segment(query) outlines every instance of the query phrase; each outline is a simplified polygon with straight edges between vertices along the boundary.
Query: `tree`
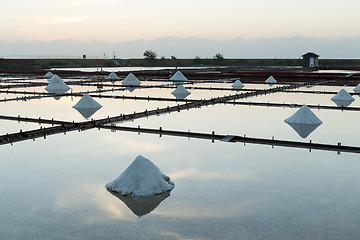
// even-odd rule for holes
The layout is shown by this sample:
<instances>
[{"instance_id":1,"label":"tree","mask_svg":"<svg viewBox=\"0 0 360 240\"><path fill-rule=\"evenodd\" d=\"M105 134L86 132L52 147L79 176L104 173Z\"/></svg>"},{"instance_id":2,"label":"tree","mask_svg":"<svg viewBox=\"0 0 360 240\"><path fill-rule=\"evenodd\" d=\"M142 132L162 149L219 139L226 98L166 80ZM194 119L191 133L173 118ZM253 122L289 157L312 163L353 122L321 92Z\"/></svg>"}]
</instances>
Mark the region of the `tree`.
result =
<instances>
[{"instance_id":1,"label":"tree","mask_svg":"<svg viewBox=\"0 0 360 240\"><path fill-rule=\"evenodd\" d=\"M171 59L176 60L174 59L178 59L174 56L171 56Z\"/></svg>"},{"instance_id":2,"label":"tree","mask_svg":"<svg viewBox=\"0 0 360 240\"><path fill-rule=\"evenodd\" d=\"M223 60L224 58L222 54L218 53L212 58L218 60Z\"/></svg>"},{"instance_id":3,"label":"tree","mask_svg":"<svg viewBox=\"0 0 360 240\"><path fill-rule=\"evenodd\" d=\"M143 55L145 58L146 59L152 60L156 59L157 55L156 52L155 52L151 50L146 50Z\"/></svg>"},{"instance_id":4,"label":"tree","mask_svg":"<svg viewBox=\"0 0 360 240\"><path fill-rule=\"evenodd\" d=\"M201 58L198 56L197 55L194 59L194 63L199 64L201 63Z\"/></svg>"}]
</instances>

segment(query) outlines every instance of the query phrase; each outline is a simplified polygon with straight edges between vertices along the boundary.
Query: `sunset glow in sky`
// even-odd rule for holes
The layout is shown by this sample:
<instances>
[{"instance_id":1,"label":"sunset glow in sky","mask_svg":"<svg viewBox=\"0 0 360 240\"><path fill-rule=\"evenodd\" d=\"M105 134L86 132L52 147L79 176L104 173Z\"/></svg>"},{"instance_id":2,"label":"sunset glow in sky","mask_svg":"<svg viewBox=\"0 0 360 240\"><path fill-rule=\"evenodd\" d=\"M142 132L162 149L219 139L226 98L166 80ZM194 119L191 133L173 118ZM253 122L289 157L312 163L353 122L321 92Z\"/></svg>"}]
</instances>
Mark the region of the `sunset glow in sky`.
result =
<instances>
[{"instance_id":1,"label":"sunset glow in sky","mask_svg":"<svg viewBox=\"0 0 360 240\"><path fill-rule=\"evenodd\" d=\"M167 36L208 38L219 40L238 38L251 39L298 36L321 38L335 38L360 37L360 23L359 18L360 0L352 0L335 1L329 0L304 0L300 1L276 0L227 0L219 1L209 0L205 1L187 0L176 1L162 0L107 0L103 1L93 0L14 0L10 1L0 0L1 6L0 23L0 40L10 41L25 40L43 40L47 41L59 39L90 40L98 40L111 42L130 41L140 39L148 40Z\"/></svg>"}]
</instances>

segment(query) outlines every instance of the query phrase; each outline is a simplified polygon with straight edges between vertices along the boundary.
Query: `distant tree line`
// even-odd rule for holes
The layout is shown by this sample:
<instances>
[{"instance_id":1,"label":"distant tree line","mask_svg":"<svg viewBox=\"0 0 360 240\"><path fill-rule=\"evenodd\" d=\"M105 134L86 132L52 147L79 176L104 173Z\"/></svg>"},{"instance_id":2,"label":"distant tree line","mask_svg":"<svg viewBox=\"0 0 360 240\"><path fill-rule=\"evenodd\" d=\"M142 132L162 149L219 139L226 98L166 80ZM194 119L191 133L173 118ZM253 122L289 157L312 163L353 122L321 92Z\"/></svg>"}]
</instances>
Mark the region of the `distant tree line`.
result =
<instances>
[{"instance_id":1,"label":"distant tree line","mask_svg":"<svg viewBox=\"0 0 360 240\"><path fill-rule=\"evenodd\" d=\"M158 56L156 52L152 50L146 50L143 54L144 58L148 60L155 60L157 57ZM220 61L224 60L224 58L223 54L219 53L216 53L213 57L213 59L220 62ZM196 61L200 61L202 59L198 56L197 56L193 59ZM170 59L174 60L178 59L176 57L172 55L170 58ZM167 59L163 56L159 59L163 60Z\"/></svg>"}]
</instances>

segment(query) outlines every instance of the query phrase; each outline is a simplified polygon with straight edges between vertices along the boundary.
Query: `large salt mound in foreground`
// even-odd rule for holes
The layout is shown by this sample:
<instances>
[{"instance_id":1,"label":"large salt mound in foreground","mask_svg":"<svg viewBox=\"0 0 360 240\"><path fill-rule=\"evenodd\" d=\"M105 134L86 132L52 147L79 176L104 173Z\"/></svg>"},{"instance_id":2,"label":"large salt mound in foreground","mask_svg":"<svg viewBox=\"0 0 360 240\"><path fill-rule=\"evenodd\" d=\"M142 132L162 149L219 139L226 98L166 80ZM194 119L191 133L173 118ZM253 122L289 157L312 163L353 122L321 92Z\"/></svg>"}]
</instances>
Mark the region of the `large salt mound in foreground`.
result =
<instances>
[{"instance_id":1,"label":"large salt mound in foreground","mask_svg":"<svg viewBox=\"0 0 360 240\"><path fill-rule=\"evenodd\" d=\"M151 162L151 161L140 155L131 163L128 167L118 178L111 182L106 185L107 190L117 192L124 196L148 196L160 194L171 190L174 188L174 184L169 177L163 174L158 167Z\"/></svg>"}]
</instances>

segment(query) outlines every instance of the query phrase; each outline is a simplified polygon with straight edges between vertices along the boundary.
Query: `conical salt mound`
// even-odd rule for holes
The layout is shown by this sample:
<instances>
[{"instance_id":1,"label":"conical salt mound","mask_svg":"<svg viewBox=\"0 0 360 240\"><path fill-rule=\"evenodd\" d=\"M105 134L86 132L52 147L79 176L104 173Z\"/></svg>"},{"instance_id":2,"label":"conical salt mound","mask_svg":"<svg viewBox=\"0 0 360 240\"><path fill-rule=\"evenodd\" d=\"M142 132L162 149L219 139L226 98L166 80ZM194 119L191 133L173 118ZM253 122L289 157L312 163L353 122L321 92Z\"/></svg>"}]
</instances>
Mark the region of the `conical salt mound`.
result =
<instances>
[{"instance_id":1,"label":"conical salt mound","mask_svg":"<svg viewBox=\"0 0 360 240\"><path fill-rule=\"evenodd\" d=\"M141 83L138 79L134 74L130 73L131 74L128 74L126 78L122 81L122 85L127 86L139 86Z\"/></svg>"},{"instance_id":2,"label":"conical salt mound","mask_svg":"<svg viewBox=\"0 0 360 240\"><path fill-rule=\"evenodd\" d=\"M47 91L50 93L62 94L67 92L70 88L70 87L66 85L62 79L56 75L55 74L52 78L52 79L45 89Z\"/></svg>"},{"instance_id":3,"label":"conical salt mound","mask_svg":"<svg viewBox=\"0 0 360 240\"><path fill-rule=\"evenodd\" d=\"M177 71L170 79L170 81L186 81L188 80L183 74L181 71Z\"/></svg>"},{"instance_id":4,"label":"conical salt mound","mask_svg":"<svg viewBox=\"0 0 360 240\"><path fill-rule=\"evenodd\" d=\"M173 95L178 99L185 99L187 96L191 94L183 85L179 85L172 93L172 95Z\"/></svg>"},{"instance_id":5,"label":"conical salt mound","mask_svg":"<svg viewBox=\"0 0 360 240\"><path fill-rule=\"evenodd\" d=\"M268 84L273 84L277 83L277 82L273 76L269 76L271 77L268 77L266 81L264 82Z\"/></svg>"},{"instance_id":6,"label":"conical salt mound","mask_svg":"<svg viewBox=\"0 0 360 240\"><path fill-rule=\"evenodd\" d=\"M237 89L242 89L244 87L243 83L239 80L237 80L232 84L232 88Z\"/></svg>"},{"instance_id":7,"label":"conical salt mound","mask_svg":"<svg viewBox=\"0 0 360 240\"><path fill-rule=\"evenodd\" d=\"M3 79L0 75L0 81L3 80Z\"/></svg>"},{"instance_id":8,"label":"conical salt mound","mask_svg":"<svg viewBox=\"0 0 360 240\"><path fill-rule=\"evenodd\" d=\"M322 124L322 121L312 112L308 106L304 105L296 112L290 117L283 121L288 124L303 138L305 138L317 128L318 126Z\"/></svg>"},{"instance_id":9,"label":"conical salt mound","mask_svg":"<svg viewBox=\"0 0 360 240\"><path fill-rule=\"evenodd\" d=\"M360 93L360 82L353 90L355 93Z\"/></svg>"},{"instance_id":10,"label":"conical salt mound","mask_svg":"<svg viewBox=\"0 0 360 240\"><path fill-rule=\"evenodd\" d=\"M55 75L51 72L47 72L44 76L44 78L49 79L53 77Z\"/></svg>"},{"instance_id":11,"label":"conical salt mound","mask_svg":"<svg viewBox=\"0 0 360 240\"><path fill-rule=\"evenodd\" d=\"M48 78L48 82L51 82L56 79L57 80L63 80L56 74L55 74L50 78Z\"/></svg>"},{"instance_id":12,"label":"conical salt mound","mask_svg":"<svg viewBox=\"0 0 360 240\"><path fill-rule=\"evenodd\" d=\"M116 192L124 196L148 196L155 195L163 193L170 191L174 188L174 184L169 177L163 174L158 167L149 160L140 155L131 163L128 167L118 178L111 182L106 185L107 190L110 191Z\"/></svg>"},{"instance_id":13,"label":"conical salt mound","mask_svg":"<svg viewBox=\"0 0 360 240\"><path fill-rule=\"evenodd\" d=\"M339 107L346 107L350 105L355 99L344 89L341 89L336 95L331 98L332 101Z\"/></svg>"},{"instance_id":14,"label":"conical salt mound","mask_svg":"<svg viewBox=\"0 0 360 240\"><path fill-rule=\"evenodd\" d=\"M120 78L118 76L116 73L112 72L108 75L107 79L112 81L113 83Z\"/></svg>"},{"instance_id":15,"label":"conical salt mound","mask_svg":"<svg viewBox=\"0 0 360 240\"><path fill-rule=\"evenodd\" d=\"M92 97L87 94L86 94L72 107L75 108L84 118L88 118L90 117L97 111L102 107L99 103L95 101Z\"/></svg>"}]
</instances>

